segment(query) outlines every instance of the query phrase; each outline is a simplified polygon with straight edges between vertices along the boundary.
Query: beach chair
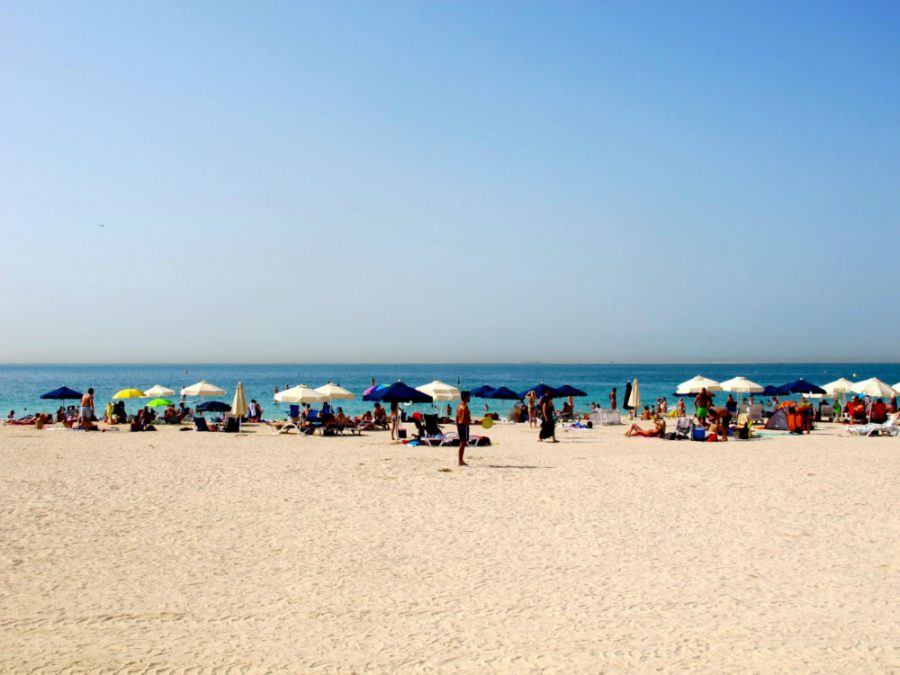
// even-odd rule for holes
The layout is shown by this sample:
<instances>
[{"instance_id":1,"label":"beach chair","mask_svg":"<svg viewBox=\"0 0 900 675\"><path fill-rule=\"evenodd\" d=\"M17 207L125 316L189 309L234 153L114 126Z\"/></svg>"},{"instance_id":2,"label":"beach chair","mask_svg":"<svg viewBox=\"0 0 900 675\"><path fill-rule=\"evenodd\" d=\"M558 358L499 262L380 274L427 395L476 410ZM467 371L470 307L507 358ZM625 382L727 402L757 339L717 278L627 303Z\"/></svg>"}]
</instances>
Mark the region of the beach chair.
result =
<instances>
[{"instance_id":1,"label":"beach chair","mask_svg":"<svg viewBox=\"0 0 900 675\"><path fill-rule=\"evenodd\" d=\"M894 436L900 435L900 428L897 424L894 417L890 417L887 421L881 424L875 423L871 423L862 425L848 426L847 431L853 435L870 437L875 435Z\"/></svg>"},{"instance_id":2,"label":"beach chair","mask_svg":"<svg viewBox=\"0 0 900 675\"><path fill-rule=\"evenodd\" d=\"M230 414L225 417L224 421L224 425L222 431L226 433L239 433L240 429L240 421L238 417Z\"/></svg>"},{"instance_id":3,"label":"beach chair","mask_svg":"<svg viewBox=\"0 0 900 675\"><path fill-rule=\"evenodd\" d=\"M819 415L819 421L824 422L830 422L834 420L834 410L832 405L827 405L823 403L820 403L818 411Z\"/></svg>"},{"instance_id":4,"label":"beach chair","mask_svg":"<svg viewBox=\"0 0 900 675\"><path fill-rule=\"evenodd\" d=\"M195 416L193 419L195 426L195 430L199 432L205 432L218 431L218 429L214 424L211 429L205 418L201 416Z\"/></svg>"},{"instance_id":5,"label":"beach chair","mask_svg":"<svg viewBox=\"0 0 900 675\"><path fill-rule=\"evenodd\" d=\"M760 423L765 421L765 418L762 404L753 404L748 407L748 417L751 422L756 423Z\"/></svg>"},{"instance_id":6,"label":"beach chair","mask_svg":"<svg viewBox=\"0 0 900 675\"><path fill-rule=\"evenodd\" d=\"M621 416L618 410L606 409L601 409L597 412L599 413L600 423L603 426L618 425L622 424Z\"/></svg>"},{"instance_id":7,"label":"beach chair","mask_svg":"<svg viewBox=\"0 0 900 675\"><path fill-rule=\"evenodd\" d=\"M438 416L435 414L425 414L419 441L430 446L438 446L443 445L447 438L438 423Z\"/></svg>"},{"instance_id":8,"label":"beach chair","mask_svg":"<svg viewBox=\"0 0 900 675\"><path fill-rule=\"evenodd\" d=\"M693 426L690 418L682 416L682 417L677 418L675 426L675 438L677 439L686 440L691 438L692 434L692 428Z\"/></svg>"}]
</instances>

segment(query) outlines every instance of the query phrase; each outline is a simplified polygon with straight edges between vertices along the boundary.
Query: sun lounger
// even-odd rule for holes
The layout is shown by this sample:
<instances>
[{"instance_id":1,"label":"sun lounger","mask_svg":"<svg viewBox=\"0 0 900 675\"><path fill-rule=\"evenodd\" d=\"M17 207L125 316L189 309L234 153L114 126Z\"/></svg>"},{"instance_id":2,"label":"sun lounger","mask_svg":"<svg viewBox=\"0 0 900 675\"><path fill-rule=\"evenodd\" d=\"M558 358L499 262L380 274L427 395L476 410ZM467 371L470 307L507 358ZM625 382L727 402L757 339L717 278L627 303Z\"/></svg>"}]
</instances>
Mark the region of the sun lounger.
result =
<instances>
[{"instance_id":1,"label":"sun lounger","mask_svg":"<svg viewBox=\"0 0 900 675\"><path fill-rule=\"evenodd\" d=\"M589 419L594 426L600 426L619 425L622 423L619 411L609 409L598 409L590 414Z\"/></svg>"},{"instance_id":2,"label":"sun lounger","mask_svg":"<svg viewBox=\"0 0 900 675\"><path fill-rule=\"evenodd\" d=\"M196 431L201 432L205 432L218 431L218 427L214 424L211 428L208 424L207 421L204 417L200 416L195 416L193 420L195 424Z\"/></svg>"},{"instance_id":3,"label":"sun lounger","mask_svg":"<svg viewBox=\"0 0 900 675\"><path fill-rule=\"evenodd\" d=\"M753 404L748 407L748 417L751 422L756 423L764 422L765 420L762 404Z\"/></svg>"},{"instance_id":4,"label":"sun lounger","mask_svg":"<svg viewBox=\"0 0 900 675\"><path fill-rule=\"evenodd\" d=\"M900 433L900 427L895 423L895 418L892 417L882 424L872 423L861 425L848 426L847 431L853 435L862 436L873 436L877 435L896 436Z\"/></svg>"}]
</instances>

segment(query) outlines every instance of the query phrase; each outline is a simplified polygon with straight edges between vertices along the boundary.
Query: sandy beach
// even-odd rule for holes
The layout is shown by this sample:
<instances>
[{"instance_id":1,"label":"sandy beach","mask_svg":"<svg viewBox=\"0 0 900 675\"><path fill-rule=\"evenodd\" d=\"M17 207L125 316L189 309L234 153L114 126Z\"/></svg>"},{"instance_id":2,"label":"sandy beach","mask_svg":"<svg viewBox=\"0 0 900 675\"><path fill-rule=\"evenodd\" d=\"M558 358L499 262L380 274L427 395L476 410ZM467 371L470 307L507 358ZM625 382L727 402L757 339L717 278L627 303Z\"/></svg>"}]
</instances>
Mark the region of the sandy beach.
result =
<instances>
[{"instance_id":1,"label":"sandy beach","mask_svg":"<svg viewBox=\"0 0 900 675\"><path fill-rule=\"evenodd\" d=\"M453 466L455 449L393 445L385 432L345 438L274 436L263 426L241 435L203 434L164 429L156 433L84 433L7 427L0 429L0 576L0 668L4 671L207 669L322 671L558 672L680 670L703 671L889 671L900 668L900 439L850 438L836 425L804 437L778 436L751 441L710 444L622 438L623 427L564 432L558 445L538 444L526 424L490 429L495 446L470 449L471 468Z\"/></svg>"}]
</instances>

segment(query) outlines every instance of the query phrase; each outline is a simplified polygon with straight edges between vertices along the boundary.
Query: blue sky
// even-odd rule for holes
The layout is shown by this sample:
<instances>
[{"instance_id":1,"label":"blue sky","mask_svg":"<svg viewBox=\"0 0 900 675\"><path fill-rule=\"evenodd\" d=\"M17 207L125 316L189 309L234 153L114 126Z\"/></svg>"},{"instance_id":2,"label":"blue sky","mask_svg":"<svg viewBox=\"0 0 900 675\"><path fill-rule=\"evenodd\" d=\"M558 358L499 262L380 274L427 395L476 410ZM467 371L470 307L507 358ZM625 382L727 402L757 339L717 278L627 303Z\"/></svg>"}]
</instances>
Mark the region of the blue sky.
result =
<instances>
[{"instance_id":1,"label":"blue sky","mask_svg":"<svg viewBox=\"0 0 900 675\"><path fill-rule=\"evenodd\" d=\"M0 285L0 361L352 361L511 361L898 360L900 191L900 6L896 3L579 3L7 2L0 5Z\"/></svg>"}]
</instances>

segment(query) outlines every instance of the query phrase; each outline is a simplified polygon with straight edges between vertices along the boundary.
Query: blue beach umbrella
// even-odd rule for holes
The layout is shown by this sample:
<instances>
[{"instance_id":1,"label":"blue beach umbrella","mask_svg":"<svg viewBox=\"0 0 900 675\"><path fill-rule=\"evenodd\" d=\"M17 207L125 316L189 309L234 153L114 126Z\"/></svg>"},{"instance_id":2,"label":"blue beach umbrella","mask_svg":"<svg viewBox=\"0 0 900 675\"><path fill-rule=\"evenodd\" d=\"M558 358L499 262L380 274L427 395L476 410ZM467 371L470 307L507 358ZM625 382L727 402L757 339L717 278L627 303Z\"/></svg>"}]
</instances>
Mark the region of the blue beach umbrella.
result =
<instances>
[{"instance_id":1,"label":"blue beach umbrella","mask_svg":"<svg viewBox=\"0 0 900 675\"><path fill-rule=\"evenodd\" d=\"M529 392L533 391L538 398L542 398L545 394L549 393L551 397L555 398L560 396L557 391L557 390L550 386L543 383L540 383L539 385L525 389L521 394L519 398L525 398Z\"/></svg>"},{"instance_id":2,"label":"blue beach umbrella","mask_svg":"<svg viewBox=\"0 0 900 675\"><path fill-rule=\"evenodd\" d=\"M781 395L792 394L824 394L826 393L824 389L801 378L795 381L783 384L778 389L784 393Z\"/></svg>"},{"instance_id":3,"label":"blue beach umbrella","mask_svg":"<svg viewBox=\"0 0 900 675\"><path fill-rule=\"evenodd\" d=\"M522 397L516 392L504 386L501 386L491 391L489 395L484 398L487 398L501 400L518 400Z\"/></svg>"},{"instance_id":4,"label":"blue beach umbrella","mask_svg":"<svg viewBox=\"0 0 900 675\"><path fill-rule=\"evenodd\" d=\"M55 399L59 400L70 399L79 399L82 397L82 393L73 390L64 386L41 395L40 399Z\"/></svg>"},{"instance_id":5,"label":"blue beach umbrella","mask_svg":"<svg viewBox=\"0 0 900 675\"><path fill-rule=\"evenodd\" d=\"M565 384L560 387L556 389L559 396L566 397L571 396L576 397L580 397L588 395L585 391L579 389L568 384Z\"/></svg>"},{"instance_id":6,"label":"blue beach umbrella","mask_svg":"<svg viewBox=\"0 0 900 675\"><path fill-rule=\"evenodd\" d=\"M478 398L492 398L491 394L494 390L494 388L488 385L484 384L471 390L471 396Z\"/></svg>"},{"instance_id":7,"label":"blue beach umbrella","mask_svg":"<svg viewBox=\"0 0 900 675\"><path fill-rule=\"evenodd\" d=\"M377 384L379 385L374 385L364 391L362 398L365 401L378 401L381 400L377 397L380 392L386 389L389 385Z\"/></svg>"},{"instance_id":8,"label":"blue beach umbrella","mask_svg":"<svg viewBox=\"0 0 900 675\"><path fill-rule=\"evenodd\" d=\"M210 401L199 404L196 408L198 412L218 412L222 413L231 411L231 406L221 401Z\"/></svg>"},{"instance_id":9,"label":"blue beach umbrella","mask_svg":"<svg viewBox=\"0 0 900 675\"><path fill-rule=\"evenodd\" d=\"M416 389L411 387L400 381L380 389L377 389L369 394L369 400L384 402L390 402L403 403L407 402L416 403L429 403L433 402L432 397Z\"/></svg>"}]
</instances>

